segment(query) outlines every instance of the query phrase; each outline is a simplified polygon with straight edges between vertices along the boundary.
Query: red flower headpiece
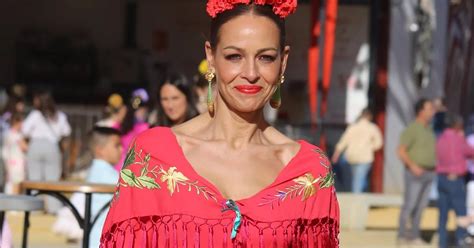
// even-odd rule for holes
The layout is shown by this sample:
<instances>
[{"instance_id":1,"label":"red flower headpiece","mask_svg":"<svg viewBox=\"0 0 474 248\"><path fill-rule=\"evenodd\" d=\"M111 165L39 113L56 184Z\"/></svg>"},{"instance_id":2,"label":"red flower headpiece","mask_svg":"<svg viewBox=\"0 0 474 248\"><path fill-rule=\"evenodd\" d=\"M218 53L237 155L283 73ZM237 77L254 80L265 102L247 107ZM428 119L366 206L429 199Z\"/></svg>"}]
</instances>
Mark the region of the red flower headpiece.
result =
<instances>
[{"instance_id":1,"label":"red flower headpiece","mask_svg":"<svg viewBox=\"0 0 474 248\"><path fill-rule=\"evenodd\" d=\"M282 18L286 18L290 14L294 13L296 9L297 5L297 0L238 0L209 0L207 4L207 13L214 19L218 14L223 12L234 8L234 5L241 4L249 4L252 2L259 5L269 5L273 6L273 12Z\"/></svg>"}]
</instances>

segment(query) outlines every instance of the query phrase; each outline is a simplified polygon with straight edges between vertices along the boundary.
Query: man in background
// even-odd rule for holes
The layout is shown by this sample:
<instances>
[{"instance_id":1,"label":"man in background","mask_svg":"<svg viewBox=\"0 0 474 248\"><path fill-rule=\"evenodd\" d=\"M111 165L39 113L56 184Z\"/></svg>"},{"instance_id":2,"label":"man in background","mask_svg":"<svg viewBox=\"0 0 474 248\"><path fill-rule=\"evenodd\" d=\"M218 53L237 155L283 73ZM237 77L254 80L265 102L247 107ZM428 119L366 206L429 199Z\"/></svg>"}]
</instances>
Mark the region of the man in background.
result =
<instances>
[{"instance_id":1,"label":"man in background","mask_svg":"<svg viewBox=\"0 0 474 248\"><path fill-rule=\"evenodd\" d=\"M436 156L435 152L436 138L430 124L435 112L433 104L430 100L422 99L416 103L415 107L416 119L402 133L398 149L398 155L405 166L404 177L404 199L399 220L398 242L401 246L405 244L412 245L426 245L426 242L421 239L420 234L420 221L423 210L427 207L432 184L435 177L435 166ZM407 229L408 221L411 228Z\"/></svg>"}]
</instances>

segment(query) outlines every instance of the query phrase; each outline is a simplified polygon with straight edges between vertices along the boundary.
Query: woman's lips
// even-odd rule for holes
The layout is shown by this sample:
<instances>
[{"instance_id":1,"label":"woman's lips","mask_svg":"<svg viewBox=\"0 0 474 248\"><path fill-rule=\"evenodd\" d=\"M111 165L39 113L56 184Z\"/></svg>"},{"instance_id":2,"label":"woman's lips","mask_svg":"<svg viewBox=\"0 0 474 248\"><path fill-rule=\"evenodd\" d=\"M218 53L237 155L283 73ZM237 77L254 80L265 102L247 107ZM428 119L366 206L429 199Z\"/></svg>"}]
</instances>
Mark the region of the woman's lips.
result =
<instances>
[{"instance_id":1,"label":"woman's lips","mask_svg":"<svg viewBox=\"0 0 474 248\"><path fill-rule=\"evenodd\" d=\"M262 87L261 86L251 85L239 85L234 87L240 92L246 94L255 94L261 91L262 89Z\"/></svg>"}]
</instances>

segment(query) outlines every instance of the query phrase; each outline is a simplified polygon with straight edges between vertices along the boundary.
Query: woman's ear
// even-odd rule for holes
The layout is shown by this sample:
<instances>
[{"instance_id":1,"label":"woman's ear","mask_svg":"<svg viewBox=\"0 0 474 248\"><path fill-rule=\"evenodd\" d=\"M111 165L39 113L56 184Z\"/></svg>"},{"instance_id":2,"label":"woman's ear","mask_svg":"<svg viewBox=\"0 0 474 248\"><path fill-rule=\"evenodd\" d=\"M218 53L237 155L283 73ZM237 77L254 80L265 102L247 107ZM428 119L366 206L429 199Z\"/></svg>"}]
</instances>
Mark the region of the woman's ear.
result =
<instances>
[{"instance_id":1,"label":"woman's ear","mask_svg":"<svg viewBox=\"0 0 474 248\"><path fill-rule=\"evenodd\" d=\"M214 54L211 45L209 41L206 41L205 44L205 48L206 58L208 62L208 66L209 70L214 70L215 66L214 59Z\"/></svg>"},{"instance_id":2,"label":"woman's ear","mask_svg":"<svg viewBox=\"0 0 474 248\"><path fill-rule=\"evenodd\" d=\"M284 75L286 70L287 64L288 59L290 51L290 46L285 46L282 53L282 60L281 75Z\"/></svg>"}]
</instances>

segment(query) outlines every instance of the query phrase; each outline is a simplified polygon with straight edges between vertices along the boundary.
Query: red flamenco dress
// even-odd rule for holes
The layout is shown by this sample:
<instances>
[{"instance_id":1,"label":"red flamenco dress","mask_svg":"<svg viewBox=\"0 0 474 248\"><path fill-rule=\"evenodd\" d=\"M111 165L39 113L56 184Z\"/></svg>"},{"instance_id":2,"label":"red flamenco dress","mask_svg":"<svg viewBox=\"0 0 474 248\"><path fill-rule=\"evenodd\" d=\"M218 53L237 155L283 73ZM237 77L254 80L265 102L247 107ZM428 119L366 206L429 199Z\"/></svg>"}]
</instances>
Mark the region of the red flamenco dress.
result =
<instances>
[{"instance_id":1,"label":"red flamenco dress","mask_svg":"<svg viewBox=\"0 0 474 248\"><path fill-rule=\"evenodd\" d=\"M328 159L320 149L304 141L297 141L302 146L295 156L278 175L274 182L253 196L240 200L225 199L214 185L198 174L186 159L171 129L159 127L141 133L130 148L121 172L121 177L104 226L101 241L101 247L248 247L311 247L326 248L339 247L338 235L339 231L339 209L333 184L334 180Z\"/></svg>"}]
</instances>

